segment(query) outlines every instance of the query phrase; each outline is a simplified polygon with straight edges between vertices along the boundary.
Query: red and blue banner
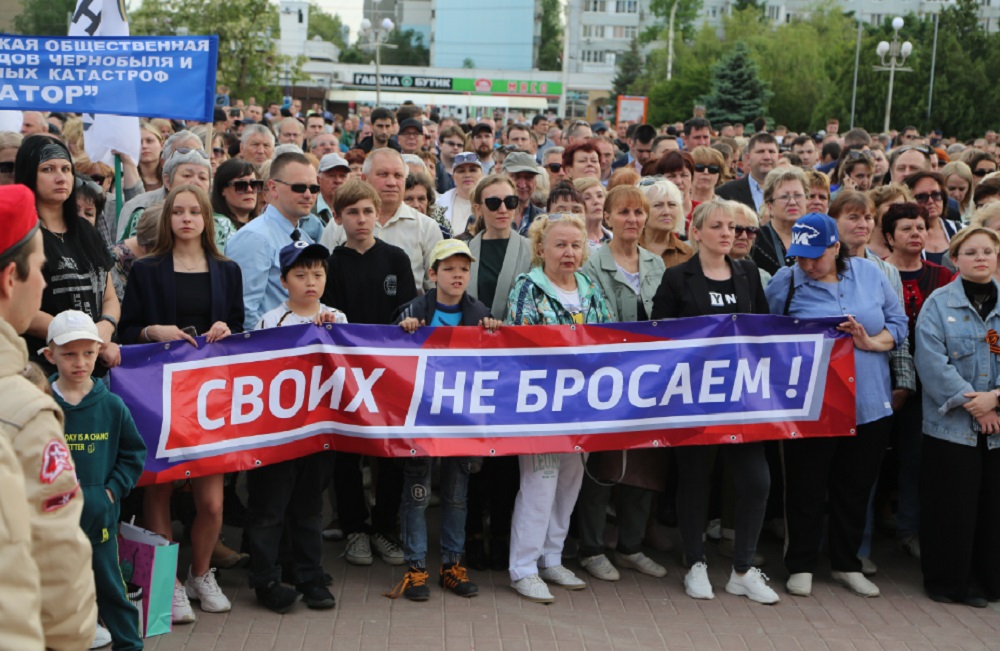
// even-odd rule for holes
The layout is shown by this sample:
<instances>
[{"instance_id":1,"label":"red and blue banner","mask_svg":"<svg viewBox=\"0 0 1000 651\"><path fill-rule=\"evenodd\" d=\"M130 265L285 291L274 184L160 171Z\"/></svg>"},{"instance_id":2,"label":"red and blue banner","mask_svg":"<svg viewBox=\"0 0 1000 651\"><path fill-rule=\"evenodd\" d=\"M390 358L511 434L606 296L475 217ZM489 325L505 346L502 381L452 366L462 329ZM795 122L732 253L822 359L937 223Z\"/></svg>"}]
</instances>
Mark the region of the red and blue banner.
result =
<instances>
[{"instance_id":1,"label":"red and blue banner","mask_svg":"<svg viewBox=\"0 0 1000 651\"><path fill-rule=\"evenodd\" d=\"M855 417L853 342L835 329L841 318L806 320L772 316L732 315L653 322L583 326L507 326L493 333L474 327L421 328L412 336L393 326L334 325L285 327L233 335L215 344L178 342L122 347L122 365L112 371L112 390L125 400L148 447L144 484L252 468L321 451L338 450L377 456L482 456L627 449L647 447L728 443L819 436L852 436Z\"/></svg>"}]
</instances>

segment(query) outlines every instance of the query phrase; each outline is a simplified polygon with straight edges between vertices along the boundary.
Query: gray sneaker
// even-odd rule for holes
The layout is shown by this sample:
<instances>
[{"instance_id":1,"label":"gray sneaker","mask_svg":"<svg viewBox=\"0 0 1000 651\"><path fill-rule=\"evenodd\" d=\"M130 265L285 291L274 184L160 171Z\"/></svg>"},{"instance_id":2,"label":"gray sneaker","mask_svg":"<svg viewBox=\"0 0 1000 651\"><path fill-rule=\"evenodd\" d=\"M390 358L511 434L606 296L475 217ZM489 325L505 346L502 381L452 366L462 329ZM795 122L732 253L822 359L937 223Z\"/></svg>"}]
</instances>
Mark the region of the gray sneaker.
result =
<instances>
[{"instance_id":1,"label":"gray sneaker","mask_svg":"<svg viewBox=\"0 0 1000 651\"><path fill-rule=\"evenodd\" d=\"M386 564L397 566L403 565L405 561L403 551L399 545L386 536L376 533L371 536L372 544L375 550Z\"/></svg>"},{"instance_id":2,"label":"gray sneaker","mask_svg":"<svg viewBox=\"0 0 1000 651\"><path fill-rule=\"evenodd\" d=\"M358 532L347 535L347 545L345 553L345 557L348 562L354 565L363 566L368 566L372 564L373 560L369 535L362 532Z\"/></svg>"}]
</instances>

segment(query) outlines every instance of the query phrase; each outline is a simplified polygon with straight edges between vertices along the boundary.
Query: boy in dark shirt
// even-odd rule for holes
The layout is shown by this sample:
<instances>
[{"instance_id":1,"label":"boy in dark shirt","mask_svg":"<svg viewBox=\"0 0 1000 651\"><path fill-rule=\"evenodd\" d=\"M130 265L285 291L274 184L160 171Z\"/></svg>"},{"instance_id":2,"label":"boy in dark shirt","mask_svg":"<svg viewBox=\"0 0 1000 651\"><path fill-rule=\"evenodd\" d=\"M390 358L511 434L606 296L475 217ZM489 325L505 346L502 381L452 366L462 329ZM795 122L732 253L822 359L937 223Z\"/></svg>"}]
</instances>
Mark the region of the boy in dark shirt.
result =
<instances>
[{"instance_id":1,"label":"boy in dark shirt","mask_svg":"<svg viewBox=\"0 0 1000 651\"><path fill-rule=\"evenodd\" d=\"M345 313L350 323L390 325L399 307L416 298L417 292L409 257L402 249L376 239L373 234L381 202L379 195L371 185L359 180L349 180L338 189L334 197L333 219L344 228L346 243L335 248L329 259L327 285L322 302ZM334 471L334 484L341 527L348 541L345 559L354 565L370 565L373 559L372 545L386 564L403 565L404 555L396 540L397 517L402 487L402 467L398 460L382 458L377 459L378 478L375 506L371 514L371 526L367 527L368 509L365 500L359 455L337 452Z\"/></svg>"}]
</instances>

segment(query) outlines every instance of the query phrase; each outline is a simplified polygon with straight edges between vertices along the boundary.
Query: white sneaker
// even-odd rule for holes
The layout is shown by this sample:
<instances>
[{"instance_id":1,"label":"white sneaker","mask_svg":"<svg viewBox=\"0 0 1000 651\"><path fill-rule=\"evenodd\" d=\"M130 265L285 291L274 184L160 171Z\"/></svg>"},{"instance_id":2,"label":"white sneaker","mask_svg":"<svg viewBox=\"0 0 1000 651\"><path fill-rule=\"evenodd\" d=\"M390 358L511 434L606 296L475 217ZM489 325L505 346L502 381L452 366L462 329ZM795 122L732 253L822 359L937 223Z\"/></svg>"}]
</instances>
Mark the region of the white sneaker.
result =
<instances>
[{"instance_id":1,"label":"white sneaker","mask_svg":"<svg viewBox=\"0 0 1000 651\"><path fill-rule=\"evenodd\" d=\"M185 587L188 598L200 602L201 609L206 612L215 613L227 612L231 610L231 601L224 595L215 578L215 568L211 568L204 576L194 576L189 569L189 577L185 583Z\"/></svg>"},{"instance_id":2,"label":"white sneaker","mask_svg":"<svg viewBox=\"0 0 1000 651\"><path fill-rule=\"evenodd\" d=\"M172 623L177 624L182 624L195 622L197 618L190 604L185 586L175 581L174 595L172 605Z\"/></svg>"},{"instance_id":3,"label":"white sneaker","mask_svg":"<svg viewBox=\"0 0 1000 651\"><path fill-rule=\"evenodd\" d=\"M99 649L111 645L112 639L110 632L99 623L97 623L95 633L94 639L89 649Z\"/></svg>"},{"instance_id":4,"label":"white sneaker","mask_svg":"<svg viewBox=\"0 0 1000 651\"><path fill-rule=\"evenodd\" d=\"M812 581L813 575L807 572L792 573L786 583L786 589L788 593L797 596L811 596Z\"/></svg>"},{"instance_id":5,"label":"white sneaker","mask_svg":"<svg viewBox=\"0 0 1000 651\"><path fill-rule=\"evenodd\" d=\"M831 575L835 582L845 586L853 593L863 597L876 597L880 596L880 591L878 587L870 581L860 572L850 572L832 571Z\"/></svg>"},{"instance_id":6,"label":"white sneaker","mask_svg":"<svg viewBox=\"0 0 1000 651\"><path fill-rule=\"evenodd\" d=\"M522 596L528 600L539 603L551 603L555 601L554 597L549 590L548 587L538 574L532 574L521 579L511 582L511 587Z\"/></svg>"},{"instance_id":7,"label":"white sneaker","mask_svg":"<svg viewBox=\"0 0 1000 651\"><path fill-rule=\"evenodd\" d=\"M657 578L661 578L667 575L667 569L650 558L641 552L628 555L617 552L615 554L615 562L622 567L633 569L650 576Z\"/></svg>"},{"instance_id":8,"label":"white sneaker","mask_svg":"<svg viewBox=\"0 0 1000 651\"><path fill-rule=\"evenodd\" d=\"M376 533L371 536L372 546L386 564L396 566L404 564L405 560L404 553L400 546L386 536Z\"/></svg>"},{"instance_id":9,"label":"white sneaker","mask_svg":"<svg viewBox=\"0 0 1000 651\"><path fill-rule=\"evenodd\" d=\"M323 529L322 534L323 540L328 541L339 541L344 539L344 533L338 522L335 520L332 521Z\"/></svg>"},{"instance_id":10,"label":"white sneaker","mask_svg":"<svg viewBox=\"0 0 1000 651\"><path fill-rule=\"evenodd\" d=\"M921 550L920 549L920 540L918 534L913 534L906 537L897 542L897 548L901 551L917 559L920 559Z\"/></svg>"},{"instance_id":11,"label":"white sneaker","mask_svg":"<svg viewBox=\"0 0 1000 651\"><path fill-rule=\"evenodd\" d=\"M684 579L685 592L692 598L709 600L714 598L714 593L707 574L707 565L703 562L698 562L693 565L687 573Z\"/></svg>"},{"instance_id":12,"label":"white sneaker","mask_svg":"<svg viewBox=\"0 0 1000 651\"><path fill-rule=\"evenodd\" d=\"M767 585L768 577L755 567L751 567L742 577L733 570L725 589L728 593L747 597L756 602L764 604L776 604L780 599L776 592Z\"/></svg>"},{"instance_id":13,"label":"white sneaker","mask_svg":"<svg viewBox=\"0 0 1000 651\"><path fill-rule=\"evenodd\" d=\"M562 565L545 568L540 570L539 575L544 581L558 585L569 590L578 590L586 588L586 583L569 570Z\"/></svg>"},{"instance_id":14,"label":"white sneaker","mask_svg":"<svg viewBox=\"0 0 1000 651\"><path fill-rule=\"evenodd\" d=\"M705 535L712 540L717 541L721 539L722 535L721 519L717 518L709 521L705 531Z\"/></svg>"},{"instance_id":15,"label":"white sneaker","mask_svg":"<svg viewBox=\"0 0 1000 651\"><path fill-rule=\"evenodd\" d=\"M618 571L604 554L600 554L595 556L585 557L580 560L580 564L593 576L598 579L606 581L617 581L621 578Z\"/></svg>"},{"instance_id":16,"label":"white sneaker","mask_svg":"<svg viewBox=\"0 0 1000 651\"><path fill-rule=\"evenodd\" d=\"M347 535L347 545L345 553L345 558L348 563L360 566L368 566L372 564L373 558L368 534L361 532L357 532Z\"/></svg>"},{"instance_id":17,"label":"white sneaker","mask_svg":"<svg viewBox=\"0 0 1000 651\"><path fill-rule=\"evenodd\" d=\"M858 556L859 560L861 561L862 569L862 574L865 576L873 576L878 573L878 568L876 564L872 561L870 557L866 557Z\"/></svg>"}]
</instances>

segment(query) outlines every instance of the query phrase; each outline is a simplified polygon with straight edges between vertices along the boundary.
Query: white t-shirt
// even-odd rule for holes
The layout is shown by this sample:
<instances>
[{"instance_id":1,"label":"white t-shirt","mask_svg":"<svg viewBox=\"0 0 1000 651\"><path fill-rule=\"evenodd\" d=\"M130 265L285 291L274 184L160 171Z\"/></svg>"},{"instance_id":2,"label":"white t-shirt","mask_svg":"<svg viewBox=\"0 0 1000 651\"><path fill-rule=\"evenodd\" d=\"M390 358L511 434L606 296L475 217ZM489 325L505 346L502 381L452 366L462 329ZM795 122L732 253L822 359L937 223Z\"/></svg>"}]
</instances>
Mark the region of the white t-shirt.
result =
<instances>
[{"instance_id":1,"label":"white t-shirt","mask_svg":"<svg viewBox=\"0 0 1000 651\"><path fill-rule=\"evenodd\" d=\"M348 323L346 316L344 313L336 309L320 304L320 308L313 316L300 316L291 311L286 301L277 307L265 313L257 324L255 329L274 328L272 327L306 324L312 323L315 315L324 312L335 313L335 323L342 324Z\"/></svg>"},{"instance_id":2,"label":"white t-shirt","mask_svg":"<svg viewBox=\"0 0 1000 651\"><path fill-rule=\"evenodd\" d=\"M640 294L640 289L641 279L640 272L632 273L629 272L620 265L616 263L616 267L624 277L627 282L632 288L636 294Z\"/></svg>"},{"instance_id":3,"label":"white t-shirt","mask_svg":"<svg viewBox=\"0 0 1000 651\"><path fill-rule=\"evenodd\" d=\"M572 315L573 319L576 323L582 323L582 301L578 290L565 291L558 287L555 287L559 300L563 307Z\"/></svg>"}]
</instances>

